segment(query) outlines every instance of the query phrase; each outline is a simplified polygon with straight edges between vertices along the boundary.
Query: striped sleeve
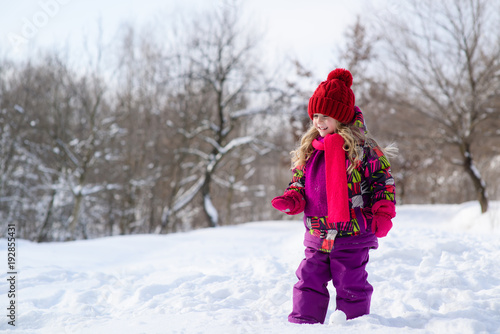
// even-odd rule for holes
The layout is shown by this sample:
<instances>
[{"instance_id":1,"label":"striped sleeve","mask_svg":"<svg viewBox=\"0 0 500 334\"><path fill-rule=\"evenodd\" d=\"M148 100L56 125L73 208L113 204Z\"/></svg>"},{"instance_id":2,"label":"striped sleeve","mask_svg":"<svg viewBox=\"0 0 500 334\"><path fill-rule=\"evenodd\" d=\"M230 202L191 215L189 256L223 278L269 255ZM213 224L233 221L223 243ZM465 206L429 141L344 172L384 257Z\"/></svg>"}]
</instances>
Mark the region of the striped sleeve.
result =
<instances>
[{"instance_id":1,"label":"striped sleeve","mask_svg":"<svg viewBox=\"0 0 500 334\"><path fill-rule=\"evenodd\" d=\"M369 149L367 166L366 171L367 177L372 195L372 206L377 202L381 200L387 200L396 203L395 198L395 184L393 176L391 174L391 164L378 145Z\"/></svg>"},{"instance_id":2,"label":"striped sleeve","mask_svg":"<svg viewBox=\"0 0 500 334\"><path fill-rule=\"evenodd\" d=\"M293 174L292 179L289 185L285 191L285 192L290 191L290 190L299 192L303 197L304 195L305 179L305 165L301 165L299 166L298 166L292 170Z\"/></svg>"}]
</instances>

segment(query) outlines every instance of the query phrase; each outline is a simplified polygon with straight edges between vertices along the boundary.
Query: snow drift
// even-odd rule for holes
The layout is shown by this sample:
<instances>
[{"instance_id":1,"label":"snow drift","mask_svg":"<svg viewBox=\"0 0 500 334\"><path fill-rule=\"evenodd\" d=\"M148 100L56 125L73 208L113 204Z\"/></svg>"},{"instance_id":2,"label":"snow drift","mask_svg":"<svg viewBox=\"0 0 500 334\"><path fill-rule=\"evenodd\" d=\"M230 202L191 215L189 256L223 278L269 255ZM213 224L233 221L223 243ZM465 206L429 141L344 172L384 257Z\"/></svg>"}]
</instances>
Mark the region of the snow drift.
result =
<instances>
[{"instance_id":1,"label":"snow drift","mask_svg":"<svg viewBox=\"0 0 500 334\"><path fill-rule=\"evenodd\" d=\"M481 216L478 204L467 203L460 205L429 205L399 206L393 229L386 238L380 240L380 249L371 252L371 259L368 266L369 280L375 289L372 300L372 314L337 325L296 325L286 322L291 308L292 285L296 282L295 271L303 255L302 240L304 229L300 221L280 221L260 222L167 235L137 235L62 243L38 244L20 240L17 244L19 272L17 286L18 316L15 329L16 333L303 333L429 333L500 333L500 244L498 240L500 225L500 203L491 203L490 213ZM3 310L7 307L7 281L3 278L0 282ZM0 324L0 333L13 331L5 316ZM2 258L6 259L6 239L1 239ZM331 298L330 313L335 310L335 298ZM336 293L330 285L331 296Z\"/></svg>"}]
</instances>

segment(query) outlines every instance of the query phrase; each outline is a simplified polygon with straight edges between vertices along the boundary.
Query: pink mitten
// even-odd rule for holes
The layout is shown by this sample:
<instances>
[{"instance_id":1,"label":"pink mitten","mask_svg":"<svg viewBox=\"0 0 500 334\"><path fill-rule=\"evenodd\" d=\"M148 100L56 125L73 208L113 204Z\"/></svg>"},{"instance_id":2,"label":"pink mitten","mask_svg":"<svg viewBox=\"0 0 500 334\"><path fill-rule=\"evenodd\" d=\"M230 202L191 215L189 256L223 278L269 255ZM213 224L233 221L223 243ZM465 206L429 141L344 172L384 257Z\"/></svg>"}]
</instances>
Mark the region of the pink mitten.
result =
<instances>
[{"instance_id":1,"label":"pink mitten","mask_svg":"<svg viewBox=\"0 0 500 334\"><path fill-rule=\"evenodd\" d=\"M396 214L395 210L395 206L393 202L388 200L382 200L375 203L372 208L373 218L371 227L372 231L378 238L385 237L388 233L391 228L392 228L393 224L391 220Z\"/></svg>"},{"instance_id":2,"label":"pink mitten","mask_svg":"<svg viewBox=\"0 0 500 334\"><path fill-rule=\"evenodd\" d=\"M305 200L299 192L292 190L288 190L283 196L279 196L274 198L271 203L274 208L285 213L289 215L295 215L300 213L304 211L305 205Z\"/></svg>"},{"instance_id":3,"label":"pink mitten","mask_svg":"<svg viewBox=\"0 0 500 334\"><path fill-rule=\"evenodd\" d=\"M392 228L393 224L390 216L382 213L380 213L373 216L372 225L372 231L378 238L385 237L388 233L391 228Z\"/></svg>"}]
</instances>

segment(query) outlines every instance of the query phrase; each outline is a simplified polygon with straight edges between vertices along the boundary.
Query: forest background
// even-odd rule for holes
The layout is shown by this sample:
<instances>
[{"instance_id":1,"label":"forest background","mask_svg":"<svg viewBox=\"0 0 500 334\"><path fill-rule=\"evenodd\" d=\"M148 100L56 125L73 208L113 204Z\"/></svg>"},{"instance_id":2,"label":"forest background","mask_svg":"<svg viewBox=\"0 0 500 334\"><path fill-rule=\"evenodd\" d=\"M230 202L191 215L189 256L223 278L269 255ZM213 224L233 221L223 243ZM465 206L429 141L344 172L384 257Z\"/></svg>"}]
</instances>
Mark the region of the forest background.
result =
<instances>
[{"instance_id":1,"label":"forest background","mask_svg":"<svg viewBox=\"0 0 500 334\"><path fill-rule=\"evenodd\" d=\"M290 151L294 148L301 133L308 127L307 104L312 92L328 73L315 73L311 65L287 55L269 57L272 46L262 44L265 32L256 19L244 14L244 2L230 1L160 25L121 24L112 42L104 42L101 33L78 54L59 48L38 49L28 58L17 58L11 51L27 36L11 35L10 44L2 45L0 64L0 229L5 236L8 224L16 224L18 237L39 242L75 240L115 235L147 233L169 233L209 227L284 218L269 205L272 198L281 194L290 180ZM488 211L489 201L500 199L500 3L496 1L408 1L394 3L390 9L367 18L362 13L344 29L344 43L331 46L331 54L324 54L332 68L343 67L352 71L357 105L363 110L369 129L382 146L396 142L400 152L391 162L397 185L397 204L456 203L478 200L483 213ZM54 4L26 26L25 35L37 28L54 8Z\"/></svg>"}]
</instances>

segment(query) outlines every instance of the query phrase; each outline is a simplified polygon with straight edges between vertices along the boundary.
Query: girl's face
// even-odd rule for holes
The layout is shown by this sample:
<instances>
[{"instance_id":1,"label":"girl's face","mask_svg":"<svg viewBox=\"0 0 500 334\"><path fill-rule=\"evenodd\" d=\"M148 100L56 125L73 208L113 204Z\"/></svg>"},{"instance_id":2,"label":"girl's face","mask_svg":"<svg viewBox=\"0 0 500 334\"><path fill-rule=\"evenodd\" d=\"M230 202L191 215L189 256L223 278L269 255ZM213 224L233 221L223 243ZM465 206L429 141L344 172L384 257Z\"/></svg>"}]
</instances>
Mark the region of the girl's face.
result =
<instances>
[{"instance_id":1,"label":"girl's face","mask_svg":"<svg viewBox=\"0 0 500 334\"><path fill-rule=\"evenodd\" d=\"M337 130L338 125L337 120L331 117L321 114L314 114L313 117L313 124L315 128L319 131L321 137L325 137L328 134L332 134L336 132Z\"/></svg>"}]
</instances>

